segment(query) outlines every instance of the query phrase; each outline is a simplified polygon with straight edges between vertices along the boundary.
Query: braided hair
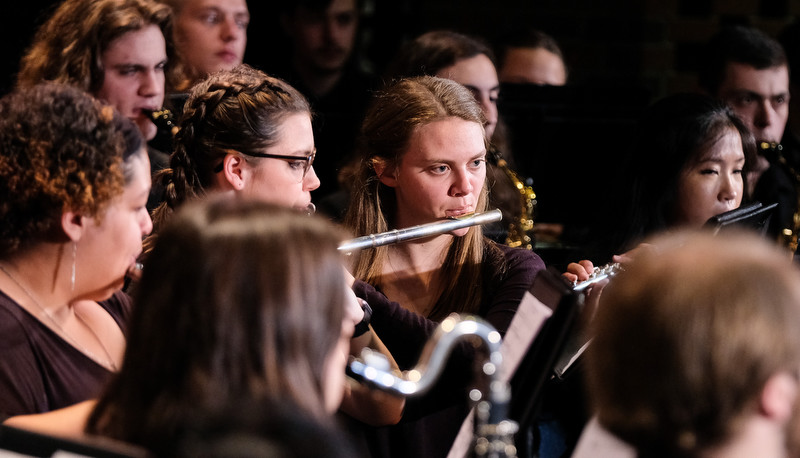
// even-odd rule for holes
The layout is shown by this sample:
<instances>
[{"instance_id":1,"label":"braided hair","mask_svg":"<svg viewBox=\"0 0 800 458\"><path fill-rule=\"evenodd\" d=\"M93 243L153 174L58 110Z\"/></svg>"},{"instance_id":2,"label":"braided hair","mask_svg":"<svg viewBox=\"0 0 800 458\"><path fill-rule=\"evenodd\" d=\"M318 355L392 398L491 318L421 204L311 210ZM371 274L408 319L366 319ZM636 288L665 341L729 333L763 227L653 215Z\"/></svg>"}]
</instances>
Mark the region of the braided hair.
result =
<instances>
[{"instance_id":1,"label":"braided hair","mask_svg":"<svg viewBox=\"0 0 800 458\"><path fill-rule=\"evenodd\" d=\"M187 201L204 195L213 186L216 167L221 163L229 150L246 151L264 150L278 142L278 129L282 121L290 115L300 113L311 113L310 105L302 94L282 80L268 75L247 65L243 64L231 70L221 71L194 86L185 104L175 139L175 148L170 159L170 167L159 172L155 179L165 190L164 202L153 211L154 234L175 209ZM146 242L146 250L152 246L150 242Z\"/></svg>"}]
</instances>

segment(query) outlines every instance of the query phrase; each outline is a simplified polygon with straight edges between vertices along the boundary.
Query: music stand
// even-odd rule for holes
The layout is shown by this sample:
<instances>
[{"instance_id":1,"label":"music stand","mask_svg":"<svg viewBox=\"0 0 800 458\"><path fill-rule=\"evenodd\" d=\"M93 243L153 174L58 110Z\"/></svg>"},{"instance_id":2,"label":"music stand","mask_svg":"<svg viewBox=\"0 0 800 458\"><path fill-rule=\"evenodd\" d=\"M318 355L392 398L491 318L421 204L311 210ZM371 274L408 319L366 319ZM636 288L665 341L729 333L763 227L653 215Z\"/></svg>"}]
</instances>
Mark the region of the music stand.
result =
<instances>
[{"instance_id":1,"label":"music stand","mask_svg":"<svg viewBox=\"0 0 800 458\"><path fill-rule=\"evenodd\" d=\"M538 274L530 290L531 294L553 310L552 315L545 321L540 330L531 343L510 380L512 394L508 417L519 424L519 431L516 442L520 457L532 456L535 450L528 450L529 446L537 446L528 443L527 432L534 425L542 404L544 390L548 381L552 378L554 367L568 340L579 318L583 303L583 296L573 291L570 284L556 271L549 269Z\"/></svg>"}]
</instances>

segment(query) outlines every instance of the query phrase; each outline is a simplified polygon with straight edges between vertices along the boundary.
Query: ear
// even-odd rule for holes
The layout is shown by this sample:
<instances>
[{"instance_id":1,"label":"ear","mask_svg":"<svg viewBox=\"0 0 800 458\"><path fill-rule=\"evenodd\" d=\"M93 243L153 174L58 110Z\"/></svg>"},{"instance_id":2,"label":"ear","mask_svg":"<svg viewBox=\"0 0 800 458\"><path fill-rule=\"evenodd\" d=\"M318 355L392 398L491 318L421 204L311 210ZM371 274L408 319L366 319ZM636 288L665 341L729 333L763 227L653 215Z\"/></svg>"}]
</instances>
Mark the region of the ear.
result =
<instances>
[{"instance_id":1,"label":"ear","mask_svg":"<svg viewBox=\"0 0 800 458\"><path fill-rule=\"evenodd\" d=\"M247 170L245 167L245 161L240 155L228 153L223 160L223 168L222 172L225 179L230 185L232 189L237 190L243 189L247 178Z\"/></svg>"},{"instance_id":2,"label":"ear","mask_svg":"<svg viewBox=\"0 0 800 458\"><path fill-rule=\"evenodd\" d=\"M375 159L377 160L373 160L373 167L379 180L385 185L393 188L397 186L397 171L395 167L386 166L388 164L384 161Z\"/></svg>"},{"instance_id":3,"label":"ear","mask_svg":"<svg viewBox=\"0 0 800 458\"><path fill-rule=\"evenodd\" d=\"M85 230L86 217L73 211L69 211L62 213L61 222L62 229L66 235L71 241L76 242L80 240Z\"/></svg>"},{"instance_id":4,"label":"ear","mask_svg":"<svg viewBox=\"0 0 800 458\"><path fill-rule=\"evenodd\" d=\"M792 416L796 398L798 394L798 382L797 378L785 372L780 372L771 376L767 381L761 393L760 405L762 411L765 416L781 421L788 421Z\"/></svg>"}]
</instances>

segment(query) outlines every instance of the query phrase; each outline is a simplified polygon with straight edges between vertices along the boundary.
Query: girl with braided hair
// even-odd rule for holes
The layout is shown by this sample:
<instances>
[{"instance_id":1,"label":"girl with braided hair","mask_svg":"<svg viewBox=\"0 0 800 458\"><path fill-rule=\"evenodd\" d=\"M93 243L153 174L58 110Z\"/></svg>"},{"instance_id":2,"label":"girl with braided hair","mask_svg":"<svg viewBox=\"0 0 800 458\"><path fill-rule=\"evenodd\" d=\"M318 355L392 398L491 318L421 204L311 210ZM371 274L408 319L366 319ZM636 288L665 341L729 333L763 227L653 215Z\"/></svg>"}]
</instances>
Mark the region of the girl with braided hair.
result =
<instances>
[{"instance_id":1,"label":"girl with braided hair","mask_svg":"<svg viewBox=\"0 0 800 458\"><path fill-rule=\"evenodd\" d=\"M316 153L311 122L312 111L306 98L286 82L246 65L241 65L232 70L218 72L193 87L184 108L169 167L155 178L165 191L164 202L152 212L154 231L145 241L145 254L152 250L161 227L165 226L179 208L193 201L220 194L228 194L239 200L256 200L313 214L310 192L318 187L320 182L312 166ZM358 387L348 387L341 410L371 424L389 424L398 422L404 400ZM391 356L370 328L354 338L350 350L352 354L358 354L365 345ZM356 306L348 308L348 317L364 331L365 311ZM354 277L345 271L348 284L352 285Z\"/></svg>"},{"instance_id":2,"label":"girl with braided hair","mask_svg":"<svg viewBox=\"0 0 800 458\"><path fill-rule=\"evenodd\" d=\"M319 180L312 166L316 153L311 121L311 108L305 97L287 83L246 65L241 65L232 70L219 72L194 87L185 105L169 167L157 175L156 182L164 188L163 202L153 211L154 235L174 210L187 201L203 196L211 191L232 193L242 197L254 198L283 206L305 210L311 205L310 191L319 187ZM146 246L151 248L153 241L147 240Z\"/></svg>"}]
</instances>

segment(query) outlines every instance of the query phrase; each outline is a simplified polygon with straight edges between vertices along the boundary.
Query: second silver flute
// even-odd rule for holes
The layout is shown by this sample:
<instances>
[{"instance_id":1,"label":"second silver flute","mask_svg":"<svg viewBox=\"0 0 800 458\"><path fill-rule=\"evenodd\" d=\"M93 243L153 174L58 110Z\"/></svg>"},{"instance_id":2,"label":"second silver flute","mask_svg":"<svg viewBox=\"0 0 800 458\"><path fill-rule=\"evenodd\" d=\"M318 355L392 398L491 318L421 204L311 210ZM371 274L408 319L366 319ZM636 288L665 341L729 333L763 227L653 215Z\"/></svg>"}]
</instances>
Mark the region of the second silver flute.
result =
<instances>
[{"instance_id":1,"label":"second silver flute","mask_svg":"<svg viewBox=\"0 0 800 458\"><path fill-rule=\"evenodd\" d=\"M499 221L503 218L500 208L489 211L420 225L359 237L344 242L337 247L340 252L348 253L365 248L372 248L402 242L408 240L441 234L462 228Z\"/></svg>"}]
</instances>

